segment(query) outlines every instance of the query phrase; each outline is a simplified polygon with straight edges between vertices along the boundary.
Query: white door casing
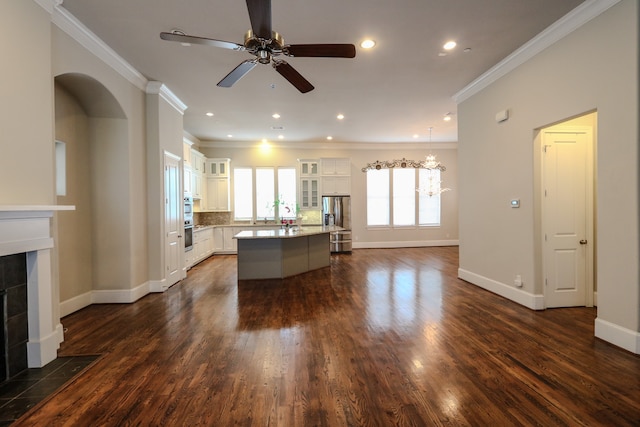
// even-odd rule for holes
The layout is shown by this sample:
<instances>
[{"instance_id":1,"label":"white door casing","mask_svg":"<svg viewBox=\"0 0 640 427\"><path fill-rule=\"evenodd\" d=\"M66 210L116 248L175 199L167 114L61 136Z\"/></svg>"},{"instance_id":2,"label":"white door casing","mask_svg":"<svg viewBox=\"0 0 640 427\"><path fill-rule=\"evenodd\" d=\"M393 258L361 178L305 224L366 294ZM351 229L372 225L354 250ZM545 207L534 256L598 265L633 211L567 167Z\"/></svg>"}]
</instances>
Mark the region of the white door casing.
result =
<instances>
[{"instance_id":1,"label":"white door casing","mask_svg":"<svg viewBox=\"0 0 640 427\"><path fill-rule=\"evenodd\" d=\"M543 255L545 306L549 308L558 307L593 306L593 231L593 222L592 145L590 128L573 128L557 129L543 131L542 141L543 191L542 227L543 231Z\"/></svg>"},{"instance_id":2,"label":"white door casing","mask_svg":"<svg viewBox=\"0 0 640 427\"><path fill-rule=\"evenodd\" d=\"M180 167L180 158L169 153L165 152L164 159L164 188L165 216L165 260L166 270L165 283L167 288L176 283L183 278L183 271L184 243L183 239L184 227L184 222L182 208L183 199L182 194Z\"/></svg>"}]
</instances>

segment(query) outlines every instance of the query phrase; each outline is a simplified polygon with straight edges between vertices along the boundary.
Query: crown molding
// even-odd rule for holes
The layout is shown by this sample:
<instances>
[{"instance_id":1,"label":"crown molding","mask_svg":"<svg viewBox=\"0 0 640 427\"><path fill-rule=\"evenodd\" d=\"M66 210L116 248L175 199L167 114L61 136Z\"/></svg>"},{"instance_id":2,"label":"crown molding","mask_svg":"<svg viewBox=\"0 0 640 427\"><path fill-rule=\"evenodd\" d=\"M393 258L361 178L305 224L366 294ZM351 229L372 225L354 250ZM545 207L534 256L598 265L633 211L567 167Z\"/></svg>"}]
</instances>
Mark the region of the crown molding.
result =
<instances>
[{"instance_id":1,"label":"crown molding","mask_svg":"<svg viewBox=\"0 0 640 427\"><path fill-rule=\"evenodd\" d=\"M128 81L141 90L145 90L148 82L146 78L105 43L61 5L63 1L55 0L35 0L40 5L48 3L53 4L52 13L52 22L59 28L93 54L103 61Z\"/></svg>"},{"instance_id":2,"label":"crown molding","mask_svg":"<svg viewBox=\"0 0 640 427\"><path fill-rule=\"evenodd\" d=\"M269 145L273 148L282 149L301 149L305 150L309 149L320 150L397 150L400 148L407 150L444 149L450 149L457 150L458 146L458 142L444 143L404 143L400 142L396 143L358 143L314 142L276 141L268 141ZM255 148L259 148L263 142L255 141L200 141L199 147L204 148L238 148L242 149Z\"/></svg>"},{"instance_id":3,"label":"crown molding","mask_svg":"<svg viewBox=\"0 0 640 427\"><path fill-rule=\"evenodd\" d=\"M157 94L182 114L184 114L184 112L188 107L165 85L161 82L155 81L151 81L147 83L145 90L147 94Z\"/></svg>"},{"instance_id":4,"label":"crown molding","mask_svg":"<svg viewBox=\"0 0 640 427\"><path fill-rule=\"evenodd\" d=\"M52 14L54 9L56 6L60 6L63 2L63 0L34 0L35 4L36 3L44 9L50 14Z\"/></svg>"},{"instance_id":5,"label":"crown molding","mask_svg":"<svg viewBox=\"0 0 640 427\"><path fill-rule=\"evenodd\" d=\"M454 101L459 104L476 94L547 48L618 3L621 0L587 0L526 43L453 96Z\"/></svg>"}]
</instances>

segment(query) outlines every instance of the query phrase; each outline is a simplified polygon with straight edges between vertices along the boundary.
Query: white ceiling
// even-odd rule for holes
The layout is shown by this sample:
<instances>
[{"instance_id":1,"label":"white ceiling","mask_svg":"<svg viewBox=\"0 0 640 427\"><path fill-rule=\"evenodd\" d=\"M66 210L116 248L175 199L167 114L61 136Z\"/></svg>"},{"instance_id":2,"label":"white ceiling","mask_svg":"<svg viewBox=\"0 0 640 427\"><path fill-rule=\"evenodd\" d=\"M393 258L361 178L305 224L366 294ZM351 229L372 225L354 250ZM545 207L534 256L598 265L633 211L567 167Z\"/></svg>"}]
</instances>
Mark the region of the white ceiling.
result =
<instances>
[{"instance_id":1,"label":"white ceiling","mask_svg":"<svg viewBox=\"0 0 640 427\"><path fill-rule=\"evenodd\" d=\"M325 142L328 135L334 136L331 143L352 142L412 142L429 140L429 127L433 127L432 140L436 142L457 142L456 106L452 96L547 27L584 1L577 0L272 0L272 26L290 44L323 43L354 43L357 47L356 58L283 58L316 87L313 91L302 95L269 65L259 65L231 88L219 88L215 84L241 62L252 57L249 53L199 45L187 47L160 39L159 33L177 28L191 35L242 43L250 24L245 2L241 0L64 0L62 6L78 19L148 79L162 82L188 107L184 116L185 130L201 140L229 141L238 141L275 140L282 134L285 141ZM443 44L452 38L459 46L446 56L439 56ZM378 46L368 52L357 46L365 37L376 40ZM454 117L449 123L442 120L448 112ZM346 116L341 122L335 118L339 112ZM277 112L282 116L277 120L270 117ZM213 118L205 116L206 112L214 112Z\"/></svg>"}]
</instances>

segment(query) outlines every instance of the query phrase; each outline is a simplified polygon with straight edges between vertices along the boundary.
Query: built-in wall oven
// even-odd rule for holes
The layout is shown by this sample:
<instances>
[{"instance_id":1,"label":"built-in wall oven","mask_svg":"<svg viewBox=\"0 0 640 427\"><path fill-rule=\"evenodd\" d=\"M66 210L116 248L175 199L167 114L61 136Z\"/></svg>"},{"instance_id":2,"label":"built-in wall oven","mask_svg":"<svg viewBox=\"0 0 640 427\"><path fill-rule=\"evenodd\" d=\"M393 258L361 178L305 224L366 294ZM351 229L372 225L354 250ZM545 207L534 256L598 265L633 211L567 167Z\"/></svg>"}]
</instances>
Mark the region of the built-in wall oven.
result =
<instances>
[{"instance_id":1,"label":"built-in wall oven","mask_svg":"<svg viewBox=\"0 0 640 427\"><path fill-rule=\"evenodd\" d=\"M193 201L191 196L184 196L184 231L185 251L193 250Z\"/></svg>"}]
</instances>

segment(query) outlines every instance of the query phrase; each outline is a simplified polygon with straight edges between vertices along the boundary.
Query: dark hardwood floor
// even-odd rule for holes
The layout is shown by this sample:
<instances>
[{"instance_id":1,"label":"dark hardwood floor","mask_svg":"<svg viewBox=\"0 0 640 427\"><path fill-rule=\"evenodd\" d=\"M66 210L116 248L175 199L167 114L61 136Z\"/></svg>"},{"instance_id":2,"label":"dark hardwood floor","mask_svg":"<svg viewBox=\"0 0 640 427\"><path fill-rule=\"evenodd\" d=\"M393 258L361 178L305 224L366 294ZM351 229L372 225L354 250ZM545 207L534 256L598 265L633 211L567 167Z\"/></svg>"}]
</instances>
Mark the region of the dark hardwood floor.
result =
<instances>
[{"instance_id":1,"label":"dark hardwood floor","mask_svg":"<svg viewBox=\"0 0 640 427\"><path fill-rule=\"evenodd\" d=\"M35 426L233 426L636 426L640 425L640 358L594 338L595 308L557 309L535 312L457 279L458 248L374 249L333 256L331 267L278 282L236 282L236 256L215 256L192 269L187 279L161 294L150 294L134 304L93 305L62 319L67 331L60 355L103 354L91 368L13 425Z\"/></svg>"}]
</instances>

